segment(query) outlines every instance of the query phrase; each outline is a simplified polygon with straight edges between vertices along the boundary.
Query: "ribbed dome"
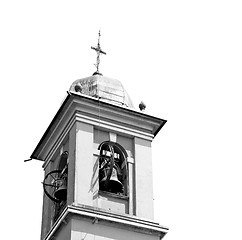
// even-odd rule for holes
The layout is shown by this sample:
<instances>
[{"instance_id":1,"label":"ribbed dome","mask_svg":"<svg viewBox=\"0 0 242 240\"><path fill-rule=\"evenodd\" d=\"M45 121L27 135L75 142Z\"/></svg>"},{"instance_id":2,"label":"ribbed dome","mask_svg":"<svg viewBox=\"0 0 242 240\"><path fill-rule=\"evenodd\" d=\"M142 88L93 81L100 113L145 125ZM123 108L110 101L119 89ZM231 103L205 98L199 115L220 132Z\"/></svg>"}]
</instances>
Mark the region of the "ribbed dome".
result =
<instances>
[{"instance_id":1,"label":"ribbed dome","mask_svg":"<svg viewBox=\"0 0 242 240\"><path fill-rule=\"evenodd\" d=\"M72 92L79 93L90 96L98 98L100 98L110 103L131 108L134 108L131 100L129 96L122 85L119 80L109 78L98 74L92 76L74 81L70 88L71 93Z\"/></svg>"}]
</instances>

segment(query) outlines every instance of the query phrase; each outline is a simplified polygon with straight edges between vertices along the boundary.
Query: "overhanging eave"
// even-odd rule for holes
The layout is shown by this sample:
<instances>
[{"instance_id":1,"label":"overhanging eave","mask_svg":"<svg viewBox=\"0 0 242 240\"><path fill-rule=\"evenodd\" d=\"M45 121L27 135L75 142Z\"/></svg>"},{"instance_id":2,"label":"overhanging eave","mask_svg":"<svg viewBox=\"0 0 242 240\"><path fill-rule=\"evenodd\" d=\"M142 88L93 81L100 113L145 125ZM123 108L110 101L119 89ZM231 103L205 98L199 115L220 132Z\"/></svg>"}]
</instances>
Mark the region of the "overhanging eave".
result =
<instances>
[{"instance_id":1,"label":"overhanging eave","mask_svg":"<svg viewBox=\"0 0 242 240\"><path fill-rule=\"evenodd\" d=\"M142 129L143 125L148 125L150 129L149 131L151 135L156 136L158 132L159 132L166 122L165 120L152 116L146 114L132 109L120 106L115 105L104 101L104 100L80 94L76 94L72 92L68 92L68 94L43 135L30 157L30 158L46 161L40 157L40 153L53 132L60 123L65 114L67 109L71 106L77 108L78 104L83 107L87 106L92 109L93 112L98 111L100 108L112 117L113 113L117 119L114 121L118 121L120 115L123 119L127 118L129 121L129 125L131 121L133 127L137 127L135 122L139 121L140 125L139 127ZM109 121L114 120L113 118ZM80 110L82 110L80 106Z\"/></svg>"}]
</instances>

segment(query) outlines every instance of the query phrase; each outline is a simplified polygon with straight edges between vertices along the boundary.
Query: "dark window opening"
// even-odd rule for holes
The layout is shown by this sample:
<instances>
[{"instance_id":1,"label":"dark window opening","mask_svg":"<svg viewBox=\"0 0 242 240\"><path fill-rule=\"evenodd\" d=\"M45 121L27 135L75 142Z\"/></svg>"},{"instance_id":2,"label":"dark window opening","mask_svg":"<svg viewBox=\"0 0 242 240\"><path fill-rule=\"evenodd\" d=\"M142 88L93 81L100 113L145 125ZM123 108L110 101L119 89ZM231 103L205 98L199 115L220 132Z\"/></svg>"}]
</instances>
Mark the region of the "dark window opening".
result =
<instances>
[{"instance_id":1,"label":"dark window opening","mask_svg":"<svg viewBox=\"0 0 242 240\"><path fill-rule=\"evenodd\" d=\"M58 218L60 214L64 209L66 207L67 199L67 189L68 171L68 166L67 162L68 156L68 152L66 151L61 154L61 155L57 171L58 171L58 178L56 179L56 183L57 187L54 192L54 196L58 201L55 202L55 208L54 221Z\"/></svg>"},{"instance_id":2,"label":"dark window opening","mask_svg":"<svg viewBox=\"0 0 242 240\"><path fill-rule=\"evenodd\" d=\"M99 190L113 193L118 194L127 195L128 192L127 187L128 170L127 169L127 154L125 150L122 146L117 143L107 141L100 144L98 148L100 150L99 159Z\"/></svg>"},{"instance_id":3,"label":"dark window opening","mask_svg":"<svg viewBox=\"0 0 242 240\"><path fill-rule=\"evenodd\" d=\"M68 171L68 166L67 161L68 157L68 153L66 150L65 152L61 154L58 166L56 169L46 174L46 175L43 182L43 186L45 194L53 201L53 205L54 209L53 218L54 221L58 218L63 209L65 208L67 200L67 191Z\"/></svg>"}]
</instances>

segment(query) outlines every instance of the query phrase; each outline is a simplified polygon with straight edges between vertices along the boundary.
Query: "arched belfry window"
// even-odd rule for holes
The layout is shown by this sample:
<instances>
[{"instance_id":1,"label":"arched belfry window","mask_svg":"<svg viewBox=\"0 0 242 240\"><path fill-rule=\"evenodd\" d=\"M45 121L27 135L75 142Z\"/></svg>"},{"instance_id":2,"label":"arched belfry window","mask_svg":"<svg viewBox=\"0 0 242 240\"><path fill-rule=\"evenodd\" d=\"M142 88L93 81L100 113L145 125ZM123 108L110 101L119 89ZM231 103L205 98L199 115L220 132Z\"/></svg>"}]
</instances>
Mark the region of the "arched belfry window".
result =
<instances>
[{"instance_id":1,"label":"arched belfry window","mask_svg":"<svg viewBox=\"0 0 242 240\"><path fill-rule=\"evenodd\" d=\"M99 145L98 150L100 151L99 158L99 190L113 193L118 194L127 195L128 190L127 181L128 176L127 161L127 154L124 148L120 144L113 142L109 141L105 141Z\"/></svg>"},{"instance_id":2,"label":"arched belfry window","mask_svg":"<svg viewBox=\"0 0 242 240\"><path fill-rule=\"evenodd\" d=\"M68 152L66 151L61 154L58 166L56 169L46 174L43 184L45 194L54 202L59 206L66 202L67 196L67 188L68 170L68 166L67 162L68 156Z\"/></svg>"}]
</instances>

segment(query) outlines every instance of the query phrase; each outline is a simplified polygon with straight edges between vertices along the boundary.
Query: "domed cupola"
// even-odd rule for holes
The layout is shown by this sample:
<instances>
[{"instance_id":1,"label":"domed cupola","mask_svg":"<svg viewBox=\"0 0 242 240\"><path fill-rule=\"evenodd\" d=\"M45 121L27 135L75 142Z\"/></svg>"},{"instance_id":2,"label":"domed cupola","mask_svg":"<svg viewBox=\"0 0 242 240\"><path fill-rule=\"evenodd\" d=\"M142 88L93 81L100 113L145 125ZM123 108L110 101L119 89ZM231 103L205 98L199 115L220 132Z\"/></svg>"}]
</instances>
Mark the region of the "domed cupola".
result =
<instances>
[{"instance_id":1,"label":"domed cupola","mask_svg":"<svg viewBox=\"0 0 242 240\"><path fill-rule=\"evenodd\" d=\"M118 80L109 78L104 76L99 72L100 56L102 54L107 54L101 49L100 42L100 37L101 35L99 30L98 43L96 47L91 47L91 49L95 50L97 54L97 58L95 66L96 66L96 72L94 72L92 76L85 78L77 80L71 85L69 91L72 92L89 96L97 98L105 101L110 103L130 108L134 108L131 100L121 83Z\"/></svg>"},{"instance_id":2,"label":"domed cupola","mask_svg":"<svg viewBox=\"0 0 242 240\"><path fill-rule=\"evenodd\" d=\"M71 92L72 92L89 96L97 98L116 105L127 107L132 109L134 108L131 100L128 94L121 83L121 82L115 79L110 78L103 76L100 74L95 74L95 75L74 81L71 86L69 90Z\"/></svg>"}]
</instances>

